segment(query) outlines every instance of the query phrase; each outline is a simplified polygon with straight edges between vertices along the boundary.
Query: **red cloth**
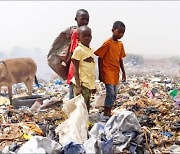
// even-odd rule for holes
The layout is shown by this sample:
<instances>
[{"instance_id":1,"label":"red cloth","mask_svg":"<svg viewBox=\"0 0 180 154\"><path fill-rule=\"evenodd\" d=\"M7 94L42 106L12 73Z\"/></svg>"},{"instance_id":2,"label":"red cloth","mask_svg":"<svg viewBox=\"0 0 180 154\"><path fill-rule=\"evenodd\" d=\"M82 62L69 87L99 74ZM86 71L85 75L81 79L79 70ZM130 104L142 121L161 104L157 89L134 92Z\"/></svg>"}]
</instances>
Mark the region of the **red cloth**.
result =
<instances>
[{"instance_id":1,"label":"red cloth","mask_svg":"<svg viewBox=\"0 0 180 154\"><path fill-rule=\"evenodd\" d=\"M74 29L72 34L71 37L71 41L70 50L68 51L73 52L75 48L76 48L78 44L77 29ZM67 83L70 84L71 82L69 81L73 78L74 74L74 67L72 61L71 62L69 68L68 76L67 79Z\"/></svg>"}]
</instances>

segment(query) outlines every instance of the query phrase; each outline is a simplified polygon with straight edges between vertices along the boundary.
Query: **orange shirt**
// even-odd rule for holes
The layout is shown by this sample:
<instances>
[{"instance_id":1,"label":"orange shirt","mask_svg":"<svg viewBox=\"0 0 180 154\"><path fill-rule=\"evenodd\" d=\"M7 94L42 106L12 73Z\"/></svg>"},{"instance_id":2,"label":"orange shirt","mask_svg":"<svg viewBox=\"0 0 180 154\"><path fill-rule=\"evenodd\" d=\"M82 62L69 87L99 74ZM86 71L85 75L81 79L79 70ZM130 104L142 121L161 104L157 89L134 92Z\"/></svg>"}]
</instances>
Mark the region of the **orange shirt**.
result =
<instances>
[{"instance_id":1,"label":"orange shirt","mask_svg":"<svg viewBox=\"0 0 180 154\"><path fill-rule=\"evenodd\" d=\"M103 74L102 74L104 78L104 82L105 84L109 84L118 85L119 81L120 63L119 63L122 58L126 56L123 45L123 43L119 41L113 41L112 39L108 39L108 40L104 42L104 43L100 48L96 50L94 54L98 56L103 59Z\"/></svg>"}]
</instances>

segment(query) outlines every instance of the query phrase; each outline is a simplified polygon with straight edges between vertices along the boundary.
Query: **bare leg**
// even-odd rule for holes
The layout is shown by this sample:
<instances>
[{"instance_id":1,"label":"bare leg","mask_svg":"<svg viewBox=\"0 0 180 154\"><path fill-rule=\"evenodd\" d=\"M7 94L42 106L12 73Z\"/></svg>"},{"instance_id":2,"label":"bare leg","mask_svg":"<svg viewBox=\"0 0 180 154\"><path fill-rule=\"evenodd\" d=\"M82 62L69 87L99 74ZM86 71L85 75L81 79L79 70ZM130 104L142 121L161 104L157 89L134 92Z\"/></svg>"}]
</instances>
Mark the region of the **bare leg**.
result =
<instances>
[{"instance_id":1,"label":"bare leg","mask_svg":"<svg viewBox=\"0 0 180 154\"><path fill-rule=\"evenodd\" d=\"M110 117L111 115L111 107L104 106L104 116L106 116Z\"/></svg>"},{"instance_id":2,"label":"bare leg","mask_svg":"<svg viewBox=\"0 0 180 154\"><path fill-rule=\"evenodd\" d=\"M108 116L111 117L111 111L112 107L109 107L108 110Z\"/></svg>"},{"instance_id":3,"label":"bare leg","mask_svg":"<svg viewBox=\"0 0 180 154\"><path fill-rule=\"evenodd\" d=\"M104 106L104 116L108 116L108 107L106 106Z\"/></svg>"}]
</instances>

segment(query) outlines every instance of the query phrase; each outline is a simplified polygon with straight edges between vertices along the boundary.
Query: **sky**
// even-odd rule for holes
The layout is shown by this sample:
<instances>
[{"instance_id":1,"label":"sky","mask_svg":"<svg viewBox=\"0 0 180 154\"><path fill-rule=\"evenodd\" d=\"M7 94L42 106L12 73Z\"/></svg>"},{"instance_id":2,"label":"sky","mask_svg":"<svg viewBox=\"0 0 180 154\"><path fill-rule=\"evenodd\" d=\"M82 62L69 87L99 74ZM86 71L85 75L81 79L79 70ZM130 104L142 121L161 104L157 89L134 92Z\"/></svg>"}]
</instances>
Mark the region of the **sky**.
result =
<instances>
[{"instance_id":1,"label":"sky","mask_svg":"<svg viewBox=\"0 0 180 154\"><path fill-rule=\"evenodd\" d=\"M87 10L90 15L89 27L92 29L92 37L91 47L95 50L102 45L102 43L112 35L112 26L115 21L119 20L124 22L126 26L126 31L123 38L120 40L123 42L126 53L141 54L167 54L180 55L180 22L179 18L180 12L180 1L0 1L0 52L3 52L7 53L12 51L13 47L18 46L29 49L40 48L46 56L47 55L55 38L56 38L61 31L68 27L76 24L74 19L77 10L82 8Z\"/></svg>"}]
</instances>

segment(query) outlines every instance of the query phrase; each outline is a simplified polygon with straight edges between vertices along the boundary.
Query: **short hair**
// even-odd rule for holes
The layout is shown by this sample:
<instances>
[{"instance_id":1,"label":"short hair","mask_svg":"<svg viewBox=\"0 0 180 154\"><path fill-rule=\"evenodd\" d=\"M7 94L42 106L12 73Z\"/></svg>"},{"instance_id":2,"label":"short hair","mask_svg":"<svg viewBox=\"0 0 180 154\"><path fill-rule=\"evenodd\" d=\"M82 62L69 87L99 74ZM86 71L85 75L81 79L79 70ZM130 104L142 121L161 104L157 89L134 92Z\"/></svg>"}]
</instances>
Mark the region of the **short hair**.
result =
<instances>
[{"instance_id":1,"label":"short hair","mask_svg":"<svg viewBox=\"0 0 180 154\"><path fill-rule=\"evenodd\" d=\"M78 27L77 31L78 35L83 31L86 30L90 30L91 32L91 29L87 26L83 25L83 26Z\"/></svg>"},{"instance_id":2,"label":"short hair","mask_svg":"<svg viewBox=\"0 0 180 154\"><path fill-rule=\"evenodd\" d=\"M81 12L82 14L82 12L88 14L89 15L88 11L84 9L79 9L78 11L77 9L76 16L77 18Z\"/></svg>"},{"instance_id":3,"label":"short hair","mask_svg":"<svg viewBox=\"0 0 180 154\"><path fill-rule=\"evenodd\" d=\"M113 25L113 29L116 29L120 27L124 27L125 29L125 24L121 21L115 21Z\"/></svg>"}]
</instances>

